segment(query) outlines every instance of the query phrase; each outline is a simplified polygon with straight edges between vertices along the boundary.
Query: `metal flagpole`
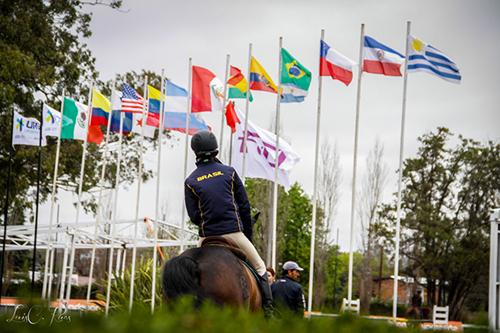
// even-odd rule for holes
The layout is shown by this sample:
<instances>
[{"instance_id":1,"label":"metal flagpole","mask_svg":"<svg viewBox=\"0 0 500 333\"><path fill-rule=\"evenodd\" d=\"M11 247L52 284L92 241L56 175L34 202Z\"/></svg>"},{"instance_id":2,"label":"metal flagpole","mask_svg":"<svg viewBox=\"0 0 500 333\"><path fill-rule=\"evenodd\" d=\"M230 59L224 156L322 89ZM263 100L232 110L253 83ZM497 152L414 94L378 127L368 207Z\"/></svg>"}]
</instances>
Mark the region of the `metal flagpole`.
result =
<instances>
[{"instance_id":1,"label":"metal flagpole","mask_svg":"<svg viewBox=\"0 0 500 333\"><path fill-rule=\"evenodd\" d=\"M10 124L11 132L11 143L9 146L9 167L8 171L6 191L4 209L4 228L3 232L2 253L2 261L0 269L0 303L1 305L1 300L3 289L3 283L4 271L6 252L6 242L8 219L8 210L9 206L11 177L12 167L13 146L12 143L13 130L14 116L14 110L12 110L11 115L11 120Z\"/></svg>"},{"instance_id":2,"label":"metal flagpole","mask_svg":"<svg viewBox=\"0 0 500 333\"><path fill-rule=\"evenodd\" d=\"M162 137L164 126L163 120L164 114L164 100L166 93L165 78L164 69L162 69L161 74L161 92L160 109L159 122L158 145L157 168L157 176L155 208L154 235L153 259L152 268L152 282L151 305L151 311L153 314L155 305L156 283L157 258L158 238L158 221L160 218L159 214L160 206L159 202L160 198L161 169L161 159Z\"/></svg>"},{"instance_id":3,"label":"metal flagpole","mask_svg":"<svg viewBox=\"0 0 500 333\"><path fill-rule=\"evenodd\" d=\"M353 259L353 244L354 224L356 201L356 184L357 162L358 140L360 106L361 84L363 69L362 65L364 46L364 24L361 24L361 32L360 43L358 77L357 96L356 105L355 128L354 147L353 168L352 191L351 203L350 226L349 255L348 287L348 302L350 307L352 299Z\"/></svg>"},{"instance_id":4,"label":"metal flagpole","mask_svg":"<svg viewBox=\"0 0 500 333\"><path fill-rule=\"evenodd\" d=\"M400 232L401 210L402 182L404 146L404 132L405 126L406 106L407 84L407 74L408 52L408 40L410 33L411 23L409 20L407 23L406 50L405 55L403 89L402 112L401 124L400 143L398 178L397 212L395 250L394 278L393 297L393 319L395 320L397 317L398 285L399 263Z\"/></svg>"},{"instance_id":5,"label":"metal flagpole","mask_svg":"<svg viewBox=\"0 0 500 333\"><path fill-rule=\"evenodd\" d=\"M143 165L143 153L144 131L144 126L146 125L147 109L149 104L148 101L149 96L147 91L148 87L148 76L145 76L144 83L143 96L143 101L141 133L139 144L139 163L137 177L138 187L137 185L137 190L134 225L134 233L132 253L131 278L130 284L129 311L130 313L132 310L134 293L135 277L136 256L136 252L138 229L139 210L140 204L140 196L142 181Z\"/></svg>"},{"instance_id":6,"label":"metal flagpole","mask_svg":"<svg viewBox=\"0 0 500 333\"><path fill-rule=\"evenodd\" d=\"M224 89L224 93L222 105L221 120L220 138L219 143L219 152L222 153L223 141L224 127L225 111L225 107L227 99L227 93L228 83L227 82L229 78L230 57L229 53L226 56L226 68L225 72Z\"/></svg>"},{"instance_id":7,"label":"metal flagpole","mask_svg":"<svg viewBox=\"0 0 500 333\"><path fill-rule=\"evenodd\" d=\"M34 297L35 279L36 260L37 248L38 221L39 209L39 203L40 181L41 170L42 148L42 140L43 132L42 134L43 122L43 104L40 110L40 119L39 138L38 153L37 176L36 194L35 209L34 237L33 250L32 266L31 283L31 297Z\"/></svg>"},{"instance_id":8,"label":"metal flagpole","mask_svg":"<svg viewBox=\"0 0 500 333\"><path fill-rule=\"evenodd\" d=\"M111 232L113 241L115 237L117 217L117 208L119 189L120 175L120 171L122 155L122 145L123 125L123 121L124 115L120 108L119 113L120 120L119 123L118 153L116 170L115 179L114 199L113 206ZM111 290L111 283L113 260L114 244L115 243L111 242L110 255L109 254L108 266L107 287L106 296L105 315L107 316L109 311L109 307ZM117 253L117 267L120 263L119 256L119 250ZM119 271L116 267L115 271Z\"/></svg>"},{"instance_id":9,"label":"metal flagpole","mask_svg":"<svg viewBox=\"0 0 500 333\"><path fill-rule=\"evenodd\" d=\"M84 175L85 161L87 152L88 136L88 130L91 117L92 107L92 95L94 87L94 84L92 83L89 90L88 99L87 119L86 124L86 133L83 144L83 149L82 154L80 174L78 188L78 199L77 203L76 212L75 224L78 225L80 216L81 203L83 180ZM63 290L66 289L66 301L68 302L70 298L71 292L71 277L73 269L74 263L75 250L74 245L74 235L72 235L72 243L71 247L70 260L69 271L67 279L67 285L65 289L64 285L65 283L63 280L61 283L61 287ZM66 262L63 263L63 270L67 269L66 268Z\"/></svg>"},{"instance_id":10,"label":"metal flagpole","mask_svg":"<svg viewBox=\"0 0 500 333\"><path fill-rule=\"evenodd\" d=\"M243 136L243 146L242 169L242 182L245 183L246 171L246 163L247 147L248 125L249 102L250 94L250 73L251 69L252 49L252 43L249 43L249 55L248 59L247 82L248 85L246 93L245 112L245 120ZM231 135L231 140L233 137ZM231 142L232 145L232 139ZM232 151L231 154L232 156Z\"/></svg>"},{"instance_id":11,"label":"metal flagpole","mask_svg":"<svg viewBox=\"0 0 500 333\"><path fill-rule=\"evenodd\" d=\"M97 211L94 232L94 236L92 249L91 256L88 285L86 299L89 303L91 293L93 273L94 269L95 255L97 243L98 233L99 226L101 221L101 217L102 201L103 201L102 197L104 189L105 176L109 150L108 146L112 116L112 108L110 104L110 110L108 114L108 119L106 131L106 135L103 150L101 172L99 184L99 190ZM115 82L113 79L112 84L111 90L112 92L115 86ZM112 94L111 97L112 100Z\"/></svg>"},{"instance_id":12,"label":"metal flagpole","mask_svg":"<svg viewBox=\"0 0 500 333\"><path fill-rule=\"evenodd\" d=\"M318 95L317 114L316 133L315 150L313 189L313 204L312 219L311 234L310 257L309 287L308 296L308 315L309 317L312 309L313 286L314 266L315 244L316 227L317 211L317 193L319 149L320 128L321 114L321 107L322 79L320 67L321 67L321 62L320 60L318 70ZM324 39L324 34L325 32L323 28L321 31L321 41L325 40ZM321 54L319 58L321 58Z\"/></svg>"},{"instance_id":13,"label":"metal flagpole","mask_svg":"<svg viewBox=\"0 0 500 333\"><path fill-rule=\"evenodd\" d=\"M184 166L184 179L186 179L187 175L188 152L189 140L189 128L191 111L192 89L192 58L189 58L188 65L188 98L186 119L185 138ZM185 209L184 200L182 200L181 228L180 233L180 237L181 243L180 248L180 252L184 252L184 239L185 219L185 215L186 211Z\"/></svg>"},{"instance_id":14,"label":"metal flagpole","mask_svg":"<svg viewBox=\"0 0 500 333\"><path fill-rule=\"evenodd\" d=\"M53 178L51 196L51 204L49 216L49 227L48 232L49 242L45 258L45 266L42 291L42 297L43 299L47 298L50 299L50 292L47 296L47 290L52 288L48 288L47 283L52 284L52 271L54 255L52 245L52 231L56 198L57 182L60 150L61 138L62 124L63 120L64 100L65 91L63 87L61 98L61 102L60 111L61 117L59 127L59 135L57 139L57 143L55 160ZM50 273L50 278L47 277Z\"/></svg>"},{"instance_id":15,"label":"metal flagpole","mask_svg":"<svg viewBox=\"0 0 500 333\"><path fill-rule=\"evenodd\" d=\"M279 37L279 53L278 88L277 92L276 113L276 122L275 126L276 142L276 153L274 161L275 165L273 195L273 223L272 246L272 266L276 271L276 244L277 222L278 195L278 181L279 159L279 142L280 112L281 90L282 61L281 52L282 49L283 37Z\"/></svg>"},{"instance_id":16,"label":"metal flagpole","mask_svg":"<svg viewBox=\"0 0 500 333\"><path fill-rule=\"evenodd\" d=\"M234 135L231 130L230 136L229 149L229 163L227 163L231 166L232 166L232 162L233 146L233 139Z\"/></svg>"}]
</instances>

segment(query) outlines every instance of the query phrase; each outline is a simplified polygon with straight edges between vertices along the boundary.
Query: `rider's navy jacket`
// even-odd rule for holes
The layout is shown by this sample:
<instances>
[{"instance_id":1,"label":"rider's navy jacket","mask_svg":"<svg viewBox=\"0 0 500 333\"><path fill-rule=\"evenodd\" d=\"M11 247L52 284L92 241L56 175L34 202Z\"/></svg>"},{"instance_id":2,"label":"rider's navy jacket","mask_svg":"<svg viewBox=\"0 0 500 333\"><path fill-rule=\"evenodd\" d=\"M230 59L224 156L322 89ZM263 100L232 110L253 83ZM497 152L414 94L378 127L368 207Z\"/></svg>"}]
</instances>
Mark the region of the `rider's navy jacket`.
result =
<instances>
[{"instance_id":1,"label":"rider's navy jacket","mask_svg":"<svg viewBox=\"0 0 500 333\"><path fill-rule=\"evenodd\" d=\"M283 306L287 308L294 313L298 314L302 314L305 309L305 304L303 292L301 285L297 282L287 276L283 276L278 279L271 285L271 289L274 301L278 305Z\"/></svg>"},{"instance_id":2,"label":"rider's navy jacket","mask_svg":"<svg viewBox=\"0 0 500 333\"><path fill-rule=\"evenodd\" d=\"M251 240L251 221L250 206L245 189L238 175L234 169L217 161L210 160L210 161L197 163L197 167L185 181L185 204L191 221L199 227L199 235L202 237L214 236L237 232L241 231Z\"/></svg>"}]
</instances>

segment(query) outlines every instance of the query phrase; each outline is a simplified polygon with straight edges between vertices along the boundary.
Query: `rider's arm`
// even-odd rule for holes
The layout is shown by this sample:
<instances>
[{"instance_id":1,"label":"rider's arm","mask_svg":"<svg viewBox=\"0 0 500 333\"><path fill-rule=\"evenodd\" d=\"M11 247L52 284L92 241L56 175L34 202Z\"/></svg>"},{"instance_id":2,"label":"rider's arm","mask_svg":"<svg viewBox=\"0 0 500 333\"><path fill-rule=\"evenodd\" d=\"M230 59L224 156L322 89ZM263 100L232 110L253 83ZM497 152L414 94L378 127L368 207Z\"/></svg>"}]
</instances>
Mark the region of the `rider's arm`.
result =
<instances>
[{"instance_id":1,"label":"rider's arm","mask_svg":"<svg viewBox=\"0 0 500 333\"><path fill-rule=\"evenodd\" d=\"M252 226L250 206L246 192L243 184L237 173L233 169L233 174L232 176L234 184L234 193L236 202L238 206L239 211L243 226L243 232L247 238L251 241L252 239Z\"/></svg>"},{"instance_id":2,"label":"rider's arm","mask_svg":"<svg viewBox=\"0 0 500 333\"><path fill-rule=\"evenodd\" d=\"M201 222L201 213L199 207L199 198L198 196L192 187L185 182L185 203L187 211L191 221L195 224L199 226Z\"/></svg>"}]
</instances>

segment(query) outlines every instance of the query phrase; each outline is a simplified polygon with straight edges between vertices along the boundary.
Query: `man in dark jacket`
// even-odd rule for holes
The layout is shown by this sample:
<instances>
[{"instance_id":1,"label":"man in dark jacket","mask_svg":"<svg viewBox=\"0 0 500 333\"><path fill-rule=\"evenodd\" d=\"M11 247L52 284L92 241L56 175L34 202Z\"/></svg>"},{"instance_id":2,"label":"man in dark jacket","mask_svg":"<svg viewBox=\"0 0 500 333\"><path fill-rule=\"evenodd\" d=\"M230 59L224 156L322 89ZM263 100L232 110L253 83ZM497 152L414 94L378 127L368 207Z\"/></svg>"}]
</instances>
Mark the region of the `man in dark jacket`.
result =
<instances>
[{"instance_id":1,"label":"man in dark jacket","mask_svg":"<svg viewBox=\"0 0 500 333\"><path fill-rule=\"evenodd\" d=\"M220 236L231 240L243 251L254 268L261 277L260 281L263 298L264 309L271 311L272 305L272 297L268 283L266 266L251 242L252 232L252 221L250 211L250 206L244 186L235 170L230 166L222 164L216 157L218 153L218 146L214 134L208 131L200 131L194 135L191 141L191 147L196 155L196 163L197 167L185 181L185 203L190 220L199 227L200 245L205 237L214 236Z\"/></svg>"},{"instance_id":2,"label":"man in dark jacket","mask_svg":"<svg viewBox=\"0 0 500 333\"><path fill-rule=\"evenodd\" d=\"M283 266L283 275L271 285L272 294L275 301L276 305L283 307L298 315L304 315L305 303L302 287L298 282L300 276L300 272L304 270L294 261L286 261Z\"/></svg>"}]
</instances>

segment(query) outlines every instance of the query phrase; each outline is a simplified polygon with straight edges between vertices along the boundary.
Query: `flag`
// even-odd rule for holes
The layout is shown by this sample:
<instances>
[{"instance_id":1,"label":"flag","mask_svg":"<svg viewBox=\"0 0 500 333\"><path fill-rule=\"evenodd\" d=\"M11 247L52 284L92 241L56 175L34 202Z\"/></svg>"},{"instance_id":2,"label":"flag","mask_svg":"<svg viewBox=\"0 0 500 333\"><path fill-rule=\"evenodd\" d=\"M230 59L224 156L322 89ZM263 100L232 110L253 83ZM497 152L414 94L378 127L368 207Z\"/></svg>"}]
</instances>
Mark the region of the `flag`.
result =
<instances>
[{"instance_id":1,"label":"flag","mask_svg":"<svg viewBox=\"0 0 500 333\"><path fill-rule=\"evenodd\" d=\"M107 126L108 122L109 114L111 110L111 102L103 95L98 91L94 88L92 95L92 112L88 132L87 141L98 144L102 143L104 136L101 126Z\"/></svg>"},{"instance_id":2,"label":"flag","mask_svg":"<svg viewBox=\"0 0 500 333\"><path fill-rule=\"evenodd\" d=\"M148 85L148 100L149 104L147 116L147 125L157 127L159 127L160 110L161 106L161 99L165 100L164 95L157 89L153 87Z\"/></svg>"},{"instance_id":3,"label":"flag","mask_svg":"<svg viewBox=\"0 0 500 333\"><path fill-rule=\"evenodd\" d=\"M39 146L40 134L40 128L41 124L37 119L25 117L16 111L13 111L14 115L12 127L12 145L22 145ZM42 136L42 146L46 145L45 137Z\"/></svg>"},{"instance_id":4,"label":"flag","mask_svg":"<svg viewBox=\"0 0 500 333\"><path fill-rule=\"evenodd\" d=\"M111 100L111 109L112 107L111 120L110 131L114 133L120 133L120 115L122 114L121 110L122 100L122 95L123 95L121 91L113 90ZM129 112L123 112L123 116L122 133L123 135L127 135L132 131L132 126L133 114Z\"/></svg>"},{"instance_id":5,"label":"flag","mask_svg":"<svg viewBox=\"0 0 500 333\"><path fill-rule=\"evenodd\" d=\"M141 135L141 134L145 136L143 137L154 138L155 130L156 128L152 126L147 125L146 121L147 120L142 118L142 113L132 113L132 119L131 132ZM144 126L144 132L142 129Z\"/></svg>"},{"instance_id":6,"label":"flag","mask_svg":"<svg viewBox=\"0 0 500 333\"><path fill-rule=\"evenodd\" d=\"M61 139L66 139L85 140L87 133L88 110L88 106L85 105L70 98L64 98L63 107L63 118L61 134Z\"/></svg>"},{"instance_id":7,"label":"flag","mask_svg":"<svg viewBox=\"0 0 500 333\"><path fill-rule=\"evenodd\" d=\"M248 121L248 127L246 144L247 148L246 161L246 176L250 178L260 178L274 181L276 146L276 135L259 127ZM300 157L287 142L280 138L280 152L278 160L278 182L287 189L290 187L289 175L295 165L300 161ZM242 122L237 127L236 135L234 137L232 156L233 165L239 174L242 172L243 154L244 122L244 117L242 113L236 109L236 113Z\"/></svg>"},{"instance_id":8,"label":"flag","mask_svg":"<svg viewBox=\"0 0 500 333\"><path fill-rule=\"evenodd\" d=\"M122 112L141 113L143 112L143 98L131 87L128 84L124 83L122 87L122 93L121 108Z\"/></svg>"},{"instance_id":9,"label":"flag","mask_svg":"<svg viewBox=\"0 0 500 333\"><path fill-rule=\"evenodd\" d=\"M228 98L236 99L240 98L242 99L246 99L246 94L248 90L248 83L245 78L240 69L236 67L232 66L230 68L230 77L227 82L229 86L228 94ZM249 101L253 101L253 97L250 91Z\"/></svg>"},{"instance_id":10,"label":"flag","mask_svg":"<svg viewBox=\"0 0 500 333\"><path fill-rule=\"evenodd\" d=\"M43 116L42 133L43 137L49 136L60 137L60 126L62 117L60 112L52 108L44 103L43 108L42 118Z\"/></svg>"},{"instance_id":11,"label":"flag","mask_svg":"<svg viewBox=\"0 0 500 333\"><path fill-rule=\"evenodd\" d=\"M282 63L281 78L282 91L281 102L286 103L299 102L303 102L309 88L311 81L311 72L301 64L283 48L281 50Z\"/></svg>"},{"instance_id":12,"label":"flag","mask_svg":"<svg viewBox=\"0 0 500 333\"><path fill-rule=\"evenodd\" d=\"M186 112L164 112L164 128L167 130L171 130L180 132L185 134L186 124ZM195 114L190 114L188 134L192 135L201 130L210 130L210 128L200 117Z\"/></svg>"},{"instance_id":13,"label":"flag","mask_svg":"<svg viewBox=\"0 0 500 333\"><path fill-rule=\"evenodd\" d=\"M270 92L277 93L277 87L274 83L269 75L256 59L252 55L250 66L250 90L258 90Z\"/></svg>"},{"instance_id":14,"label":"flag","mask_svg":"<svg viewBox=\"0 0 500 333\"><path fill-rule=\"evenodd\" d=\"M222 82L218 79L214 73L205 68L197 66L192 66L192 105L191 112L195 113L198 112L210 112L214 110L221 110L222 108L223 93L224 89Z\"/></svg>"},{"instance_id":15,"label":"flag","mask_svg":"<svg viewBox=\"0 0 500 333\"><path fill-rule=\"evenodd\" d=\"M461 83L461 76L458 68L456 64L439 50L426 43L419 39L409 35L408 40L408 62L407 66L408 72L413 72L422 71L439 77L447 81L455 83Z\"/></svg>"},{"instance_id":16,"label":"flag","mask_svg":"<svg viewBox=\"0 0 500 333\"><path fill-rule=\"evenodd\" d=\"M377 41L371 37L365 35L364 40L363 71L375 74L380 74L388 76L402 76L400 69L401 66L404 62L404 56L393 49Z\"/></svg>"},{"instance_id":17,"label":"flag","mask_svg":"<svg viewBox=\"0 0 500 333\"><path fill-rule=\"evenodd\" d=\"M237 124L241 123L240 120L237 115L234 106L234 102L229 102L226 107L225 115L227 124L231 129L233 134L234 132L235 134Z\"/></svg>"},{"instance_id":18,"label":"flag","mask_svg":"<svg viewBox=\"0 0 500 333\"><path fill-rule=\"evenodd\" d=\"M187 112L187 102L188 94L187 90L175 84L169 80L166 80L166 96L164 106L164 112Z\"/></svg>"},{"instance_id":19,"label":"flag","mask_svg":"<svg viewBox=\"0 0 500 333\"><path fill-rule=\"evenodd\" d=\"M347 86L351 83L352 79L352 75L353 67L356 63L350 59L346 57L339 52L330 47L327 43L322 40L320 42L320 76L331 76L332 79L341 81Z\"/></svg>"}]
</instances>

